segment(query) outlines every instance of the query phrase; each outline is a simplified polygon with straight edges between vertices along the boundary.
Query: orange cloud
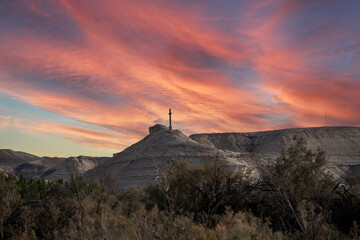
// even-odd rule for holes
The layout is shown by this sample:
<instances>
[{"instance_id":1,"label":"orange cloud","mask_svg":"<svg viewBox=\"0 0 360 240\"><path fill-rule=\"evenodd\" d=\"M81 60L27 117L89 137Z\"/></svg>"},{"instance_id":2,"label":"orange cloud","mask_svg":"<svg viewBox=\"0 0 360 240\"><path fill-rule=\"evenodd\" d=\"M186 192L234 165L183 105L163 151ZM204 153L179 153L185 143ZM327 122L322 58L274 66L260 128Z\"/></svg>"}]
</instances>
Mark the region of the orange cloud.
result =
<instances>
[{"instance_id":1,"label":"orange cloud","mask_svg":"<svg viewBox=\"0 0 360 240\"><path fill-rule=\"evenodd\" d=\"M5 117L0 117L0 127L15 128L21 130L21 131L30 135L43 135L65 139L69 140L75 143L83 145L88 145L99 148L106 149L110 149L114 151L121 149L133 143L125 140L121 134L115 133L106 133L73 126L60 124L56 123L47 123L34 121L16 117L7 116Z\"/></svg>"},{"instance_id":2,"label":"orange cloud","mask_svg":"<svg viewBox=\"0 0 360 240\"><path fill-rule=\"evenodd\" d=\"M340 54L358 51L359 41L349 44L349 50L344 50L336 44L334 29L348 39L356 39L357 35L342 29L342 25L351 26L351 17L338 24L336 18L331 16L322 21L313 11L336 7L329 4L295 1L284 2L258 1L239 7L239 16L226 16L231 9L225 9L223 15L207 16L213 6L199 4L189 6L185 3L164 1L107 1L105 5L95 1L77 1L62 0L53 3L41 4L37 1L25 4L13 13L16 18L22 14L29 21L42 24L40 29L36 24L29 30L28 26L11 31L1 34L0 59L0 92L13 96L22 101L61 115L114 131L114 135L60 125L36 124L31 129L41 132L57 129L60 137L69 138L80 143L121 149L146 135L148 126L156 122L167 124L167 108L173 107L174 126L187 132L253 131L289 127L322 125L324 109L328 109L330 123L359 125L359 85L357 80L359 57L351 57L351 66L340 68L335 58ZM307 23L308 19L316 19L313 25Z\"/></svg>"},{"instance_id":3,"label":"orange cloud","mask_svg":"<svg viewBox=\"0 0 360 240\"><path fill-rule=\"evenodd\" d=\"M349 16L329 14L325 20L322 16L311 16L311 11L323 14L324 3L313 2L289 1L279 5L273 15L267 19L266 24L257 27L249 34L258 39L262 39L259 43L264 52L256 58L253 65L263 82L262 90L274 92L277 100L284 104L280 110L284 113L294 112L293 120L296 126L314 126L324 125L325 108L331 125L359 125L360 95L359 96L360 86L356 77L359 72L354 63L360 61L355 46L359 46L358 33L346 28L354 27ZM340 3L331 3L324 5L329 8L339 9L340 6L344 8L355 8L359 6L353 2L349 2L344 5ZM305 16L299 15L301 20L295 21L300 12ZM351 49L345 46L350 43ZM295 22L290 25L291 20ZM353 62L348 63L349 59Z\"/></svg>"},{"instance_id":4,"label":"orange cloud","mask_svg":"<svg viewBox=\"0 0 360 240\"><path fill-rule=\"evenodd\" d=\"M35 37L24 39L12 39L10 44L17 46L15 54L10 55L14 58L14 62L9 61L9 57L3 58L3 64L14 65L19 65L18 57L23 59L29 66L21 64L18 68L27 69L32 74L39 75L43 78L48 78L49 83L56 80L70 87L79 87L82 91L89 90L90 94L96 95L95 91L100 90L107 94L124 99L131 105L122 105L120 100L112 106L106 103L102 103L101 97L90 102L87 95L83 101L82 96L68 95L51 88L49 95L37 86L33 88L24 82L16 83L17 89L9 92L9 85L2 91L19 97L25 101L57 113L97 125L124 125L128 120L129 115L134 116L125 128L130 128L138 121L142 123L143 128L163 114L162 122L167 118L164 109L174 104L179 111L178 121L185 123L191 119L201 118L205 121L211 121L215 118L229 119L224 110L223 103L228 104L233 116L237 110L251 109L252 101L257 102L256 98L245 91L227 86L230 80L214 70L207 68L188 65L183 60L175 64L167 61L170 55L164 52L164 58L160 56L156 64L142 55L134 54L133 49L114 36L112 32L103 32L104 24L89 17L86 9L76 9L67 2L63 3L73 12L74 18L83 25L83 29L91 36L85 44L85 49L72 50L58 43L49 43ZM198 28L182 24L174 10L167 12L159 9L155 9L161 16L150 21L151 14L146 11L138 13L129 17L139 24L142 31L150 25L154 27L156 32L168 38L174 38L181 49L192 51L197 49L187 49L193 45L207 55L220 58L224 61L229 62L243 58L226 45L228 40L221 39L212 31L199 33ZM192 72L196 75L183 78L179 71ZM97 46L107 44L94 52L90 52L93 43ZM113 21L120 22L113 9L109 17L114 16ZM124 5L111 7L126 12L132 12L124 9ZM40 71L34 73L35 65L41 66ZM169 26L163 26L167 17ZM17 52L21 52L21 56L14 57ZM229 127L221 127L219 123L217 128L225 129ZM179 35L179 31L184 31L184 35ZM77 111L73 111L73 106L77 106ZM93 114L94 109L98 109L97 114ZM76 76L85 76L77 80ZM176 61L176 56L171 57Z\"/></svg>"},{"instance_id":5,"label":"orange cloud","mask_svg":"<svg viewBox=\"0 0 360 240\"><path fill-rule=\"evenodd\" d=\"M9 116L4 116L0 115L0 129L2 129L10 126L11 122L11 117Z\"/></svg>"}]
</instances>

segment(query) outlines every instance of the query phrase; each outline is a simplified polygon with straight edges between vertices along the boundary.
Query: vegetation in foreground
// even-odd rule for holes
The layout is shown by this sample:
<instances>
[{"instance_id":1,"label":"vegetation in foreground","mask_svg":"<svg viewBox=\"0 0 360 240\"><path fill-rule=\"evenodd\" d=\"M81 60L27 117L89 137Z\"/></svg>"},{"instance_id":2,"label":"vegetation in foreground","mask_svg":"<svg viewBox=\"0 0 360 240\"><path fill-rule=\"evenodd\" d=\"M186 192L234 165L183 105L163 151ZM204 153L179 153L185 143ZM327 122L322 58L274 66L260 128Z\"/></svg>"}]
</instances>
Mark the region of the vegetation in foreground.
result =
<instances>
[{"instance_id":1,"label":"vegetation in foreground","mask_svg":"<svg viewBox=\"0 0 360 240\"><path fill-rule=\"evenodd\" d=\"M260 179L252 179L248 173L234 170L220 160L209 162L202 167L192 168L185 162L176 162L166 173L161 175L157 183L144 189L131 188L127 192L116 194L110 192L99 183L85 181L78 176L68 183L61 180L57 182L48 182L44 180L28 180L10 175L0 174L0 239L234 239L359 239L360 233L360 178L347 179L347 185L340 185L333 181L323 170L325 163L325 153L320 150L314 152L307 149L303 139L294 138L294 144L276 160L273 165L259 166Z\"/></svg>"}]
</instances>

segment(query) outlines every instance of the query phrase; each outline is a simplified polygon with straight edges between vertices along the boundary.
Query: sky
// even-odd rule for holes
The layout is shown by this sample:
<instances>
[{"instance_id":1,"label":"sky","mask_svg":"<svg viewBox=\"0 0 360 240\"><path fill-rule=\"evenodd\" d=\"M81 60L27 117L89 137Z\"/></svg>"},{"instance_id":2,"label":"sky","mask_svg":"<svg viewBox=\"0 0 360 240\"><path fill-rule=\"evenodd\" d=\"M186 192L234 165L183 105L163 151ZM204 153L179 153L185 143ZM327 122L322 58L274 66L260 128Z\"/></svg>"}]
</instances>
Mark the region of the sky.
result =
<instances>
[{"instance_id":1,"label":"sky","mask_svg":"<svg viewBox=\"0 0 360 240\"><path fill-rule=\"evenodd\" d=\"M173 128L179 129L186 134L215 132L246 132L298 127L339 126L360 126L360 0L285 0L281 1L257 0L179 0L173 1L151 0L56 0L0 0L0 147L27 152L42 156L69 156L76 155L109 156L133 144L148 134L148 127L157 123L168 125L168 108L172 108Z\"/></svg>"}]
</instances>

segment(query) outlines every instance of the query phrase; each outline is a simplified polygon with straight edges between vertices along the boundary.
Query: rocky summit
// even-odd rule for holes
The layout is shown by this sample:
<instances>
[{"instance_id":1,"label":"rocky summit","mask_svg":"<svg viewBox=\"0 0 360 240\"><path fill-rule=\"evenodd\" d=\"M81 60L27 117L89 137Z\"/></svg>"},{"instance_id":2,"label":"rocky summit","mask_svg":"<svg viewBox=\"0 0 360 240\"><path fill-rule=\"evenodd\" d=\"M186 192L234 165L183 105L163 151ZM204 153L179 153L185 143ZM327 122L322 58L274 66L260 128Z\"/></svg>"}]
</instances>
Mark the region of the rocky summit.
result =
<instances>
[{"instance_id":1,"label":"rocky summit","mask_svg":"<svg viewBox=\"0 0 360 240\"><path fill-rule=\"evenodd\" d=\"M217 153L217 149L212 146L205 145L196 141L185 135L180 130L171 130L167 127L158 124L149 128L149 134L145 138L119 153L115 154L112 159L101 164L86 174L90 178L103 182L107 185L112 184L109 187L115 190L125 190L132 186L143 187L150 183L155 181L160 171L165 171L173 161L188 161L191 166L201 166L207 159L211 159Z\"/></svg>"}]
</instances>

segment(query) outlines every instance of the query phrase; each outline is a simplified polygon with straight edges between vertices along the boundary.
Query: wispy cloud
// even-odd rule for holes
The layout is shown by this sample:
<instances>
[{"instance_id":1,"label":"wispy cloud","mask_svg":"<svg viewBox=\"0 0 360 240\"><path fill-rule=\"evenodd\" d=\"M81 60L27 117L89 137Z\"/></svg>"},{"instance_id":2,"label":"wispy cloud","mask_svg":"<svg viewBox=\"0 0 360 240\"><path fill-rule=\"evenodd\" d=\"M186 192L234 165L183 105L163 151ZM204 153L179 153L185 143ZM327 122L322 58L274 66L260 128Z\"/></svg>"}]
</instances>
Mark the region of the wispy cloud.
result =
<instances>
[{"instance_id":1,"label":"wispy cloud","mask_svg":"<svg viewBox=\"0 0 360 240\"><path fill-rule=\"evenodd\" d=\"M337 125L360 125L359 68L360 58L359 23L356 12L360 8L360 4L354 1L339 3L324 1L230 1L219 4L215 1L200 3L138 0L134 1L107 1L101 4L97 1L74 1L62 0L51 2L38 0L30 2L21 0L21 7L17 7L10 0L5 2L0 27L5 30L0 33L0 91L28 103L67 117L114 131L120 135L105 135L57 125L61 135L83 144L105 146L118 150L143 137L149 126L156 122L166 123L168 106L173 108L175 125L188 133L222 131L252 131L288 127L322 125L324 109L328 109L329 123ZM51 125L35 124L40 132Z\"/></svg>"},{"instance_id":2,"label":"wispy cloud","mask_svg":"<svg viewBox=\"0 0 360 240\"><path fill-rule=\"evenodd\" d=\"M89 145L95 147L106 149L121 149L131 144L131 142L124 140L122 135L115 132L113 133L106 133L98 131L67 125L34 121L22 118L15 117L9 116L0 116L0 128L16 128L29 135L46 135L55 138L59 138L69 140L75 143L83 145Z\"/></svg>"}]
</instances>

